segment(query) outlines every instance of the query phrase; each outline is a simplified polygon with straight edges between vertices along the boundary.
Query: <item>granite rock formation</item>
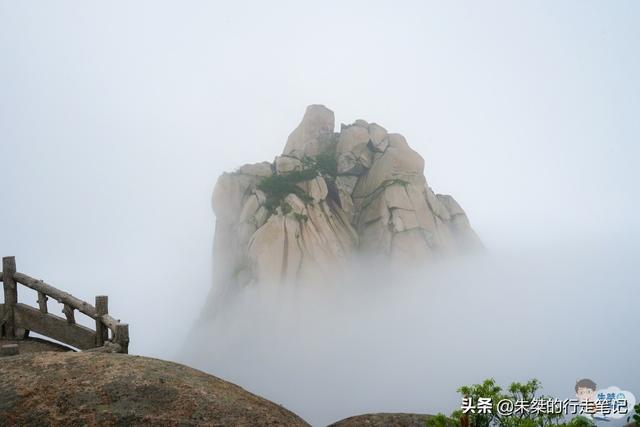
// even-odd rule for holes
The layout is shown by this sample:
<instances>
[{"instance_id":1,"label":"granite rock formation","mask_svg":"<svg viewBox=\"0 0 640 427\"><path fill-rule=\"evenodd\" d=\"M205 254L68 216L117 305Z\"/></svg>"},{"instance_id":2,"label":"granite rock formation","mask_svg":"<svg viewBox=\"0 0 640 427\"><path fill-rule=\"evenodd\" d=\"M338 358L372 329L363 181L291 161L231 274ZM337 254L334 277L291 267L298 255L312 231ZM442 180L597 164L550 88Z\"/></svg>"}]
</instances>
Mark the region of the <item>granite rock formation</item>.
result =
<instances>
[{"instance_id":1,"label":"granite rock formation","mask_svg":"<svg viewBox=\"0 0 640 427\"><path fill-rule=\"evenodd\" d=\"M309 426L304 420L281 406L251 393L234 384L180 364L139 356L85 352L53 352L48 351L3 358L0 364L0 425L7 426L239 426L267 425L272 426Z\"/></svg>"},{"instance_id":2,"label":"granite rock formation","mask_svg":"<svg viewBox=\"0 0 640 427\"><path fill-rule=\"evenodd\" d=\"M228 287L260 282L283 283L298 283L306 278L333 277L343 271L355 258L372 257L378 266L404 266L429 262L445 256L476 251L483 248L464 211L451 195L436 194L427 183L424 173L425 160L412 149L402 135L389 132L380 125L359 120L349 125L341 125L340 132L335 132L334 112L321 105L312 105L307 108L301 123L289 136L282 154L273 161L241 166L237 171L222 174L215 185L212 203L216 218L216 230L214 248L216 280Z\"/></svg>"}]
</instances>

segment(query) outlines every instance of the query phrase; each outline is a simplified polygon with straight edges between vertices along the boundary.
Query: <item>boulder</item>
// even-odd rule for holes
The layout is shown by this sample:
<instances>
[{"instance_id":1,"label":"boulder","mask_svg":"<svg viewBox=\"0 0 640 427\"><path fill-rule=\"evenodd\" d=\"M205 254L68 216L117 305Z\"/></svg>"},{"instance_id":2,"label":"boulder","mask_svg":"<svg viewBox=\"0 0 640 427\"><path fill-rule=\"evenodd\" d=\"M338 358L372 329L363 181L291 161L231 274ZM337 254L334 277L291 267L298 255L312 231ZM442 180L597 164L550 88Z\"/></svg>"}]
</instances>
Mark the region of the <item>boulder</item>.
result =
<instances>
[{"instance_id":1,"label":"boulder","mask_svg":"<svg viewBox=\"0 0 640 427\"><path fill-rule=\"evenodd\" d=\"M301 160L297 158L284 155L276 157L275 162L275 169L278 174L286 174L295 171L301 170L303 166Z\"/></svg>"},{"instance_id":2,"label":"boulder","mask_svg":"<svg viewBox=\"0 0 640 427\"><path fill-rule=\"evenodd\" d=\"M307 108L301 122L298 126L289 136L282 155L286 155L299 158L316 155L324 151L330 144L335 126L335 120L334 113L322 105L310 105Z\"/></svg>"},{"instance_id":3,"label":"boulder","mask_svg":"<svg viewBox=\"0 0 640 427\"><path fill-rule=\"evenodd\" d=\"M0 364L0 425L43 426L55 425L64 426L80 425L87 426L105 425L148 426L205 425L210 426L237 425L309 426L304 420L281 406L249 392L236 385L200 371L176 363L138 356L89 352L42 352L9 357Z\"/></svg>"},{"instance_id":4,"label":"boulder","mask_svg":"<svg viewBox=\"0 0 640 427\"><path fill-rule=\"evenodd\" d=\"M370 139L367 128L354 124L343 129L340 134L337 143L336 150L338 157L338 174L344 174L359 175L371 166L372 158L372 153L368 146Z\"/></svg>"},{"instance_id":5,"label":"boulder","mask_svg":"<svg viewBox=\"0 0 640 427\"><path fill-rule=\"evenodd\" d=\"M311 198L316 203L323 200L327 197L328 193L328 189L327 185L325 181L322 177L318 176L310 180L299 183L298 186L302 188Z\"/></svg>"},{"instance_id":6,"label":"boulder","mask_svg":"<svg viewBox=\"0 0 640 427\"><path fill-rule=\"evenodd\" d=\"M359 151L367 146L370 139L369 133L366 127L362 127L357 125L353 125L348 127L341 132L339 136L337 146L336 148L337 152L341 154L353 152L357 150Z\"/></svg>"},{"instance_id":7,"label":"boulder","mask_svg":"<svg viewBox=\"0 0 640 427\"><path fill-rule=\"evenodd\" d=\"M389 144L389 140L387 136L387 130L381 126L375 123L371 123L368 128L372 146L374 151L379 152L384 152L387 148Z\"/></svg>"},{"instance_id":8,"label":"boulder","mask_svg":"<svg viewBox=\"0 0 640 427\"><path fill-rule=\"evenodd\" d=\"M238 212L240 212L244 204L244 198L251 190L255 188L260 181L260 178L249 175L229 173L223 173L218 179L213 191L212 202L212 208L218 219L229 220L233 222L237 219Z\"/></svg>"},{"instance_id":9,"label":"boulder","mask_svg":"<svg viewBox=\"0 0 640 427\"><path fill-rule=\"evenodd\" d=\"M271 163L267 162L260 162L262 163L248 164L243 165L239 169L239 173L249 175L261 177L268 177L273 174L272 167Z\"/></svg>"},{"instance_id":10,"label":"boulder","mask_svg":"<svg viewBox=\"0 0 640 427\"><path fill-rule=\"evenodd\" d=\"M372 194L390 182L411 183L422 185L426 182L423 175L424 161L422 157L405 143L401 142L405 139L399 135L390 134L389 146L383 154L375 160L370 168L364 176L359 180L353 193L354 197L365 197Z\"/></svg>"}]
</instances>

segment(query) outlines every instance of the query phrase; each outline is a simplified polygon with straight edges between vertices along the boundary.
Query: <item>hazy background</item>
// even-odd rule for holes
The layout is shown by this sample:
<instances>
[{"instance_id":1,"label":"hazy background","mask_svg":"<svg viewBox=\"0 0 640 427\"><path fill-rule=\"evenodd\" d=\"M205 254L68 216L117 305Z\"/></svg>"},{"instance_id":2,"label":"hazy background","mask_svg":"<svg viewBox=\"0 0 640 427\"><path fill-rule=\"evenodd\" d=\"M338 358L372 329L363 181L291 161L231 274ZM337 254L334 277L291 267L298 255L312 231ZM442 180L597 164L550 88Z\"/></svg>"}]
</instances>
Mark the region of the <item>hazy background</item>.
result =
<instances>
[{"instance_id":1,"label":"hazy background","mask_svg":"<svg viewBox=\"0 0 640 427\"><path fill-rule=\"evenodd\" d=\"M85 299L108 293L112 314L131 324L131 352L168 358L179 357L171 337L184 335L209 290L214 219L209 198L217 175L245 163L272 159L278 154L309 103L323 103L336 112L337 123L363 118L402 134L426 160L426 177L436 192L452 194L466 210L476 231L498 259L449 270L441 283L467 283L446 302L482 286L455 278L465 270L483 286L494 286L494 296L506 298L504 288L553 290L559 287L567 298L578 292L581 303L567 313L558 307L547 316L565 314L563 326L583 312L587 331L602 320L616 325L640 322L630 305L637 296L638 182L640 83L640 3L634 1L334 2L26 2L0 1L0 255L16 255L19 269ZM212 361L209 370L272 398L313 421L370 410L448 410L455 398L455 386L492 375L493 369L462 369L463 360L447 371L460 373L443 384L449 397L435 401L425 380L430 375L394 377L408 388L394 399L346 390L344 407L330 413L301 406L285 378L277 389L272 378L242 376L240 367ZM614 326L616 342L593 343L595 335L582 337L587 349L565 353L563 340L540 348L545 361L538 369L504 371L504 382L532 372L548 384L558 373L547 374L556 354L570 354L590 366L637 352L637 344L621 341L629 327ZM531 323L547 304L522 299ZM405 297L415 301L415 291L428 301L432 291L415 290L407 283ZM182 306L183 326L168 320ZM628 381L640 388L637 368ZM618 299L602 304L604 290ZM566 378L595 374L570 371ZM503 304L499 299L489 299L487 305ZM419 275L406 282L425 282ZM419 363L408 357L406 367ZM267 364L277 352L262 358ZM574 257L576 247L586 254Z\"/></svg>"},{"instance_id":2,"label":"hazy background","mask_svg":"<svg viewBox=\"0 0 640 427\"><path fill-rule=\"evenodd\" d=\"M198 345L185 349L180 358L191 366L214 372L294 410L314 425L322 425L357 414L371 412L449 413L461 406L456 388L492 377L505 388L513 381L525 382L533 378L541 380L544 394L560 399L575 398L574 384L578 379L588 377L597 382L599 390L614 385L639 395L640 385L637 364L637 280L640 270L636 260L640 247L637 243L618 248L614 256L609 250L587 245L524 251L494 252L486 256L457 260L426 269L382 274L371 265L337 281L335 292L325 283L289 290L268 291L266 286L246 289L195 333ZM609 427L624 425L624 419L606 423Z\"/></svg>"}]
</instances>

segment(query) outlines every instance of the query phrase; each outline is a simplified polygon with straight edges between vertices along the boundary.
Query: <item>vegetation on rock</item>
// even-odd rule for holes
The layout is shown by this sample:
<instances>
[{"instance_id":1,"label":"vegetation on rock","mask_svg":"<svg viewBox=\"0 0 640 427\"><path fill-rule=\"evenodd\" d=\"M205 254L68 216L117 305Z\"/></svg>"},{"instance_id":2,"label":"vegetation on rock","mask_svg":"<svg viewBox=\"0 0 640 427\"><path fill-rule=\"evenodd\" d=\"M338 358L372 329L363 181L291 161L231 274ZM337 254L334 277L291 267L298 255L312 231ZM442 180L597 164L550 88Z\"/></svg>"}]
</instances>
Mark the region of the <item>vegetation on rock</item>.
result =
<instances>
[{"instance_id":1,"label":"vegetation on rock","mask_svg":"<svg viewBox=\"0 0 640 427\"><path fill-rule=\"evenodd\" d=\"M308 216L303 214L295 213L294 214L294 218L298 221L302 223L302 222L306 222L308 220Z\"/></svg>"},{"instance_id":2,"label":"vegetation on rock","mask_svg":"<svg viewBox=\"0 0 640 427\"><path fill-rule=\"evenodd\" d=\"M257 188L266 194L266 199L264 206L272 215L279 206L285 215L286 211L290 211L290 205L287 210L287 205L284 200L288 194L295 194L302 200L306 202L311 200L310 196L301 188L296 183L311 179L317 175L314 175L309 178L303 179L301 171L296 171L285 175L279 175L275 174L269 177L263 178L261 182L258 184Z\"/></svg>"},{"instance_id":3,"label":"vegetation on rock","mask_svg":"<svg viewBox=\"0 0 640 427\"><path fill-rule=\"evenodd\" d=\"M318 173L326 177L330 177L334 178L338 174L337 169L338 171L337 160L335 154L330 152L325 152L318 155L314 157L305 157L303 160L303 165L307 165L308 169L314 170Z\"/></svg>"},{"instance_id":4,"label":"vegetation on rock","mask_svg":"<svg viewBox=\"0 0 640 427\"><path fill-rule=\"evenodd\" d=\"M212 200L218 231L215 237L215 247L225 251L216 268L216 282L232 287L246 282L233 272L240 265L243 271L242 277L250 277L251 282L300 283L322 272L329 280L345 271L356 253L372 256L381 255L381 268L417 265L445 256L481 252L483 247L459 204L451 197L434 193L428 186L424 173L424 159L410 147L402 135L388 132L379 125L360 120L335 132L335 117L332 111L321 105L308 106L301 122L289 136L284 150L272 161L241 166L238 174L223 174L216 183Z\"/></svg>"},{"instance_id":5,"label":"vegetation on rock","mask_svg":"<svg viewBox=\"0 0 640 427\"><path fill-rule=\"evenodd\" d=\"M264 205L270 213L274 213L279 206L283 214L288 214L291 210L291 206L287 208L284 199L290 194L294 194L306 203L312 202L312 198L297 184L313 179L318 176L323 176L329 178L334 178L337 174L337 162L334 155L330 153L323 153L313 157L307 156L302 159L302 169L293 171L285 174L276 174L264 178L258 183L257 188L266 194L266 200Z\"/></svg>"}]
</instances>

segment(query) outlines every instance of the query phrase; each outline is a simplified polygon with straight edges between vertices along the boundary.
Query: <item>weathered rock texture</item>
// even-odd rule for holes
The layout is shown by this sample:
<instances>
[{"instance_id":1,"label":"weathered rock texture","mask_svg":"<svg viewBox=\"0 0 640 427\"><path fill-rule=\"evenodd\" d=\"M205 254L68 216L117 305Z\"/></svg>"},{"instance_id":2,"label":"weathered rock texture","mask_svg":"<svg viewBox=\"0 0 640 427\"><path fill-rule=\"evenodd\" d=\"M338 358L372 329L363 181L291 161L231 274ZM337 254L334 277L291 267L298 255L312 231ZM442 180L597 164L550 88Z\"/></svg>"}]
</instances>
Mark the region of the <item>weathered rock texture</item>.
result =
<instances>
[{"instance_id":1,"label":"weathered rock texture","mask_svg":"<svg viewBox=\"0 0 640 427\"><path fill-rule=\"evenodd\" d=\"M375 413L371 414L366 414L350 417L329 425L328 427L414 427L423 427L427 425L427 421L433 416L426 414L398 413Z\"/></svg>"},{"instance_id":2,"label":"weathered rock texture","mask_svg":"<svg viewBox=\"0 0 640 427\"><path fill-rule=\"evenodd\" d=\"M49 351L60 352L66 352L73 351L72 349L61 344L43 339L31 337L18 340L0 339L0 347L9 344L16 344L18 347L19 354L23 354L41 352Z\"/></svg>"},{"instance_id":3,"label":"weathered rock texture","mask_svg":"<svg viewBox=\"0 0 640 427\"><path fill-rule=\"evenodd\" d=\"M250 393L235 385L185 366L155 359L119 354L41 352L37 353L3 358L0 364L0 426L242 426L268 425L273 426L308 426L306 422L281 406Z\"/></svg>"},{"instance_id":4,"label":"weathered rock texture","mask_svg":"<svg viewBox=\"0 0 640 427\"><path fill-rule=\"evenodd\" d=\"M231 286L255 282L295 283L308 277L334 276L345 268L356 254L375 257L378 266L420 264L445 255L474 251L482 247L463 210L453 197L434 193L425 180L423 158L410 147L402 135L388 132L380 125L359 120L350 125L341 125L340 132L335 132L334 113L322 105L311 105L307 109L302 121L289 137L283 153L271 163L247 164L232 173L224 173L216 183L212 202L217 220L214 246L216 281Z\"/></svg>"}]
</instances>

